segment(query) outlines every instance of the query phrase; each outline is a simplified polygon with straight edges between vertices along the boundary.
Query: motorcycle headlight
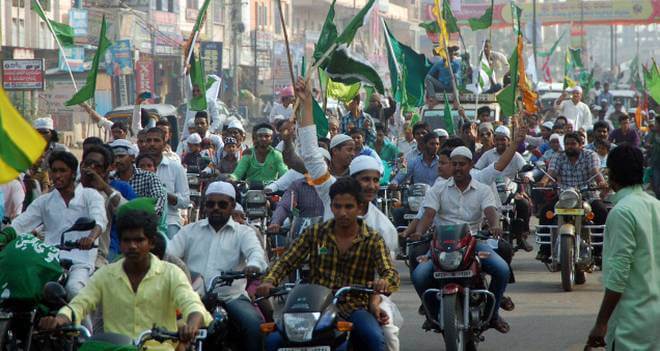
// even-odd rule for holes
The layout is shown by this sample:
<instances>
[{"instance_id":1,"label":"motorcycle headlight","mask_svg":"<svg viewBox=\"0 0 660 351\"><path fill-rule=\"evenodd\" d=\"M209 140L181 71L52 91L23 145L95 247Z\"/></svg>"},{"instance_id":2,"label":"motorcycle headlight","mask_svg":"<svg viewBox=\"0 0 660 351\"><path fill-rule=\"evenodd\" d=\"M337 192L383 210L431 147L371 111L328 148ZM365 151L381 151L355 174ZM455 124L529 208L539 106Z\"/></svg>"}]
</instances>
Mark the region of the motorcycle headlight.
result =
<instances>
[{"instance_id":1,"label":"motorcycle headlight","mask_svg":"<svg viewBox=\"0 0 660 351\"><path fill-rule=\"evenodd\" d=\"M199 185L199 178L196 174L195 176L188 176L188 181L189 185Z\"/></svg>"},{"instance_id":2,"label":"motorcycle headlight","mask_svg":"<svg viewBox=\"0 0 660 351\"><path fill-rule=\"evenodd\" d=\"M414 196L410 196L408 199L408 201L409 207L412 212L416 212L419 211L423 201L423 197Z\"/></svg>"},{"instance_id":3,"label":"motorcycle headlight","mask_svg":"<svg viewBox=\"0 0 660 351\"><path fill-rule=\"evenodd\" d=\"M566 190L561 193L558 200L557 205L558 208L576 208L578 205L579 196L577 192L571 189L572 190Z\"/></svg>"},{"instance_id":4,"label":"motorcycle headlight","mask_svg":"<svg viewBox=\"0 0 660 351\"><path fill-rule=\"evenodd\" d=\"M460 265L462 261L465 252L465 248L450 252L443 251L439 253L438 258L439 264L441 268L449 271L457 269Z\"/></svg>"},{"instance_id":5,"label":"motorcycle headlight","mask_svg":"<svg viewBox=\"0 0 660 351\"><path fill-rule=\"evenodd\" d=\"M309 313L285 313L283 316L284 325L287 336L291 342L306 342L311 341L315 325L320 316L320 312L313 312Z\"/></svg>"}]
</instances>

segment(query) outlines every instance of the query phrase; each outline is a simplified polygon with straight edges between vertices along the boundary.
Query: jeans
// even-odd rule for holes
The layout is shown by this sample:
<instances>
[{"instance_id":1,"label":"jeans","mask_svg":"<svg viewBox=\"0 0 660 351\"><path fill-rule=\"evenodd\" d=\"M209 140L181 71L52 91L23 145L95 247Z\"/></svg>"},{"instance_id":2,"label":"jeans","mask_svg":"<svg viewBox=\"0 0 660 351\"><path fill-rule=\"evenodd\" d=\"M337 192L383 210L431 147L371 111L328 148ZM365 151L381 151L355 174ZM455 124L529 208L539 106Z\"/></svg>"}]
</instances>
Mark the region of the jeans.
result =
<instances>
[{"instance_id":1,"label":"jeans","mask_svg":"<svg viewBox=\"0 0 660 351\"><path fill-rule=\"evenodd\" d=\"M263 348L263 335L260 330L260 325L265 321L246 296L241 296L225 304L225 308L228 314L230 320L240 334L240 339L243 340L243 350L252 351L261 351Z\"/></svg>"},{"instance_id":2,"label":"jeans","mask_svg":"<svg viewBox=\"0 0 660 351\"><path fill-rule=\"evenodd\" d=\"M353 322L353 328L351 334L351 341L354 350L385 351L385 340L382 328L374 316L368 310L360 309L351 313L348 321ZM276 351L283 341L283 337L278 330L268 335L266 339L266 350L271 351Z\"/></svg>"},{"instance_id":3,"label":"jeans","mask_svg":"<svg viewBox=\"0 0 660 351\"><path fill-rule=\"evenodd\" d=\"M493 318L497 318L501 299L506 289L510 276L510 272L508 264L486 243L478 243L476 246L476 251L489 252L490 256L485 259L481 259L482 269L492 277L488 288L495 296L495 310ZM419 264L413 273L412 280L414 286L417 293L421 298L425 291L435 286L435 281L433 277L434 268L433 263L430 259L429 261Z\"/></svg>"},{"instance_id":4,"label":"jeans","mask_svg":"<svg viewBox=\"0 0 660 351\"><path fill-rule=\"evenodd\" d=\"M85 264L73 264L68 271L68 275L65 287L69 301L75 297L79 292L82 288L86 286L89 280L93 270L89 265Z\"/></svg>"}]
</instances>

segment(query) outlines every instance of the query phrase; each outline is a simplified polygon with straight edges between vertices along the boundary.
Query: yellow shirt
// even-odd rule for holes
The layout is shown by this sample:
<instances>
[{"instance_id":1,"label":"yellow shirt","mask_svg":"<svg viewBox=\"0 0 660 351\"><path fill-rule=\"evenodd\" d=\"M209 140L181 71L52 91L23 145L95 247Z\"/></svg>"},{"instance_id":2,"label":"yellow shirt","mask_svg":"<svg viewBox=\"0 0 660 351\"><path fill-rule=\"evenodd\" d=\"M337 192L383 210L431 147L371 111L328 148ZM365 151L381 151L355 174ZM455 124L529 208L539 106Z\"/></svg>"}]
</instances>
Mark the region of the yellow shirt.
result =
<instances>
[{"instance_id":1,"label":"yellow shirt","mask_svg":"<svg viewBox=\"0 0 660 351\"><path fill-rule=\"evenodd\" d=\"M211 315L207 312L198 295L194 292L182 270L174 265L160 260L155 256L151 254L151 265L148 272L140 283L136 293L133 292L129 279L123 269L123 259L103 267L94 273L89 282L70 303L79 324L81 317L90 313L101 303L102 308L105 331L125 335L134 339L143 331L151 329L154 324L172 331L177 331L176 316L176 310L180 309L185 321L192 312L200 312L203 316L204 324L208 325L212 319ZM58 312L71 318L71 312L68 307L64 307Z\"/></svg>"}]
</instances>

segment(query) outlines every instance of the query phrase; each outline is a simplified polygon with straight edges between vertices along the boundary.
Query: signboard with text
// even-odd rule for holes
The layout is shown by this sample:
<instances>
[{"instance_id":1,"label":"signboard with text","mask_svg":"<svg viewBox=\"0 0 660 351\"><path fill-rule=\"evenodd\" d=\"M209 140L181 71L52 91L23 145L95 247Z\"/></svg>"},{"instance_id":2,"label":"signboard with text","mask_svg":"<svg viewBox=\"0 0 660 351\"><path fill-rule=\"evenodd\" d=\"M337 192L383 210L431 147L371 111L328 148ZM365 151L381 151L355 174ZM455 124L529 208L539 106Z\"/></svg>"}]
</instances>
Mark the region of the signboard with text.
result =
<instances>
[{"instance_id":1,"label":"signboard with text","mask_svg":"<svg viewBox=\"0 0 660 351\"><path fill-rule=\"evenodd\" d=\"M205 74L213 74L221 76L222 68L222 64L223 42L201 42L200 44L202 61Z\"/></svg>"},{"instance_id":2,"label":"signboard with text","mask_svg":"<svg viewBox=\"0 0 660 351\"><path fill-rule=\"evenodd\" d=\"M69 24L73 29L75 37L86 37L88 34L88 10L82 9L72 8L69 12Z\"/></svg>"},{"instance_id":3,"label":"signboard with text","mask_svg":"<svg viewBox=\"0 0 660 351\"><path fill-rule=\"evenodd\" d=\"M2 61L2 78L3 88L6 90L43 90L45 77L44 70L44 59L29 59L17 60L11 59Z\"/></svg>"},{"instance_id":4,"label":"signboard with text","mask_svg":"<svg viewBox=\"0 0 660 351\"><path fill-rule=\"evenodd\" d=\"M117 40L110 48L110 49L106 54L106 70L108 75L116 76L123 75L129 75L133 73L132 46L130 40Z\"/></svg>"},{"instance_id":5,"label":"signboard with text","mask_svg":"<svg viewBox=\"0 0 660 351\"><path fill-rule=\"evenodd\" d=\"M84 72L85 51L82 46L75 46L71 47L64 47L63 50L67 60L72 72ZM61 71L68 72L68 68L65 61L61 51L58 51L59 58L59 62L58 69Z\"/></svg>"},{"instance_id":6,"label":"signboard with text","mask_svg":"<svg viewBox=\"0 0 660 351\"><path fill-rule=\"evenodd\" d=\"M141 59L136 62L135 72L136 86L136 92L143 92L147 91L153 93L155 92L154 75L154 65L152 60L145 60Z\"/></svg>"}]
</instances>

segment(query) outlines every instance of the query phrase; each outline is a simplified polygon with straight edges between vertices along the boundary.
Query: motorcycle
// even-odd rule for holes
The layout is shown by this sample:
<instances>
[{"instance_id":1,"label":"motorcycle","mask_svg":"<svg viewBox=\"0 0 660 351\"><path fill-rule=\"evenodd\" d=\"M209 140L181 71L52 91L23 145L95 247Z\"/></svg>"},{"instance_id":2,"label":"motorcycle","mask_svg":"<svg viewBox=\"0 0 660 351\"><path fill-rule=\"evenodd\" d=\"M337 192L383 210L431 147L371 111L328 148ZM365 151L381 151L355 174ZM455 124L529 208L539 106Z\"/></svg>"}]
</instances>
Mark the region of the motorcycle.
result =
<instances>
[{"instance_id":1,"label":"motorcycle","mask_svg":"<svg viewBox=\"0 0 660 351\"><path fill-rule=\"evenodd\" d=\"M351 293L373 294L375 290L359 286L348 286L338 289L333 297L332 290L323 286L312 284L299 284L290 291L283 309L281 319L276 323L265 323L261 325L261 331L267 334L279 332L283 340L279 350L302 350L327 351L348 348L350 341L350 333L352 329L352 323L340 319L337 304L344 295Z\"/></svg>"},{"instance_id":2,"label":"motorcycle","mask_svg":"<svg viewBox=\"0 0 660 351\"><path fill-rule=\"evenodd\" d=\"M267 233L267 227L274 207L280 199L279 195L275 194L267 195L264 190L263 184L248 184L242 180L237 183L243 208L247 218L247 224L255 227L259 229L261 233ZM269 259L275 256L274 250L285 247L284 238L278 235L269 235L264 237L262 244L269 256Z\"/></svg>"},{"instance_id":3,"label":"motorcycle","mask_svg":"<svg viewBox=\"0 0 660 351\"><path fill-rule=\"evenodd\" d=\"M399 187L402 195L401 207L405 210L403 217L404 223L397 223L397 231L401 233L406 230L409 225L416 217L422 205L426 194L430 188L429 184L420 183L416 183L411 185L403 185ZM399 247L400 245L400 254L397 255L397 259L405 261L408 266L415 265L411 261L416 260L415 256L411 258L409 250L410 246L406 244L406 239L400 236Z\"/></svg>"},{"instance_id":4,"label":"motorcycle","mask_svg":"<svg viewBox=\"0 0 660 351\"><path fill-rule=\"evenodd\" d=\"M578 188L560 188L556 186L534 188L541 190L552 190L560 194L554 210L543 214L548 220L556 219L556 224L540 225L536 226L536 243L540 245L549 245L550 249L549 261L544 262L547 269L551 272L561 271L561 284L564 291L572 291L575 285L580 285L586 282L586 272L591 272L596 265L600 265L603 257L595 253L594 247L602 247L606 225L593 225L594 214L588 202L583 200L583 193L600 189L588 186Z\"/></svg>"},{"instance_id":5,"label":"motorcycle","mask_svg":"<svg viewBox=\"0 0 660 351\"><path fill-rule=\"evenodd\" d=\"M521 196L526 197L527 192L525 188L526 183L524 179L534 167L531 165L524 165L512 181L508 182L502 177L498 177L495 182L499 197L502 204L500 219L503 233L502 234L503 239L509 242L514 248L515 252L514 239L520 242L524 238L518 236L514 237L511 229L515 226L522 226L524 223L515 223L517 214L515 204L516 196Z\"/></svg>"},{"instance_id":6,"label":"motorcycle","mask_svg":"<svg viewBox=\"0 0 660 351\"><path fill-rule=\"evenodd\" d=\"M45 333L36 333L35 329L39 320L47 311L55 311L65 304L66 292L63 293L64 299L47 298L47 293L52 282L45 282L44 291L38 299L0 298L0 351L8 351L21 350L28 351L32 350L61 349L57 347L52 348L46 341L49 335ZM61 234L60 244L52 247L40 242L40 247L35 247L35 251L42 252L48 252L47 247L68 251L81 248L77 241L65 241L65 234L72 232L88 231L95 227L95 221L87 218L79 218L73 225ZM60 259L59 264L64 270L52 270L57 277L53 279L65 284L67 277L67 272L73 263L68 259ZM51 274L44 269L49 269L46 264L38 267L42 271L37 272L33 271L29 273L41 279ZM65 334L72 334L75 330L64 330ZM46 310L39 307L42 305L47 306Z\"/></svg>"},{"instance_id":7,"label":"motorcycle","mask_svg":"<svg viewBox=\"0 0 660 351\"><path fill-rule=\"evenodd\" d=\"M438 286L426 290L421 297L426 317L430 323L427 327L443 334L446 350L454 351L470 349L475 350L477 343L484 340L482 333L488 329L495 310L495 295L486 288L488 286L486 275L481 268L480 259L487 258L489 253L476 251L477 240L486 240L490 237L487 232L480 232L473 236L467 224L437 226L431 241L431 258L434 268L433 278Z\"/></svg>"},{"instance_id":8,"label":"motorcycle","mask_svg":"<svg viewBox=\"0 0 660 351\"><path fill-rule=\"evenodd\" d=\"M187 179L189 184L191 205L188 209L188 222L191 223L196 222L197 220L205 218L204 207L204 193L209 183L212 182L213 174L207 175L203 173L187 173Z\"/></svg>"}]
</instances>

